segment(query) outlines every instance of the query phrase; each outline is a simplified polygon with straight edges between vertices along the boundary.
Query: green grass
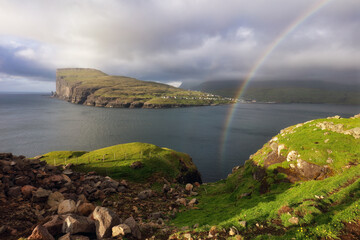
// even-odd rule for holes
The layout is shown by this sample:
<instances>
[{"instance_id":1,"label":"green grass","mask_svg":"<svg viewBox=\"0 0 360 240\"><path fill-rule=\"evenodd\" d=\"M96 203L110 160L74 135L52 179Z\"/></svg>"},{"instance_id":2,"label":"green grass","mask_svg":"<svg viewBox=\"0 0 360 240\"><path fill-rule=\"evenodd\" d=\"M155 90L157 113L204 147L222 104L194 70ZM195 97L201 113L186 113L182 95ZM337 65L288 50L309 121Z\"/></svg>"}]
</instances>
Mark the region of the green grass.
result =
<instances>
[{"instance_id":1,"label":"green grass","mask_svg":"<svg viewBox=\"0 0 360 240\"><path fill-rule=\"evenodd\" d=\"M240 233L248 239L316 239L320 238L337 239L344 227L344 222L354 221L360 218L360 165L345 167L351 162L358 164L360 157L359 140L351 136L332 132L324 136L325 131L315 127L316 123L327 121L344 124L344 128L350 129L359 126L360 119L319 119L297 127L293 126L288 128L281 134L277 135L279 144L285 144L286 149L281 152L286 155L289 151L294 150L298 151L302 159L321 165L325 164L328 157L334 158L334 163L330 166L334 171L333 175L323 180L316 180L291 183L284 181L286 175L274 172L275 167L270 167L266 169L267 176L266 181L270 184L268 193L259 194L261 183L253 179L253 174L256 170L256 165L261 166L267 155L272 151L268 143L248 160L246 164L226 179L218 182L202 185L198 195L199 202L198 209L185 211L178 214L172 223L178 227L200 225L199 231L206 231L213 225L228 229L233 226L239 229ZM288 220L292 217L297 217L299 221L298 225L291 224ZM286 206L292 210L288 213L279 213L279 209ZM243 220L247 222L246 228L241 227L239 222ZM289 167L286 161L275 166ZM256 224L264 225L263 230L259 230ZM327 149L332 149L332 153L328 155ZM325 139L330 139L327 144L323 143ZM251 196L244 196L250 192Z\"/></svg>"},{"instance_id":2,"label":"green grass","mask_svg":"<svg viewBox=\"0 0 360 240\"><path fill-rule=\"evenodd\" d=\"M141 143L135 143L121 144L89 152L71 151L57 151L44 154L41 160L45 160L48 164L57 165L71 163L75 165L73 169L84 172L95 171L99 174L106 175L116 179L127 179L132 181L143 182L152 177L164 177L170 179L174 179L178 177L181 172L181 160L189 170L187 171L195 171L196 167L193 163L189 155L171 150L166 148L162 148L151 144ZM129 166L135 161L141 161L145 167L138 169L133 169Z\"/></svg>"}]
</instances>

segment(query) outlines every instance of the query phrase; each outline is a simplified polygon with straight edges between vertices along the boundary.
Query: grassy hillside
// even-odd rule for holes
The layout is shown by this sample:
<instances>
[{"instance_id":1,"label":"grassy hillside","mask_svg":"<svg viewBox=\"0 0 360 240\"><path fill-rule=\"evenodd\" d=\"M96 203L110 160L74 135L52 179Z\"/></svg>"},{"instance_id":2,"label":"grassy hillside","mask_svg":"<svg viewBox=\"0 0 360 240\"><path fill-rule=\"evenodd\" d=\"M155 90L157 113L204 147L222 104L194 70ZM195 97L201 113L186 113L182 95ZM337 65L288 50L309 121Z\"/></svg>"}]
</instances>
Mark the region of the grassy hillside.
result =
<instances>
[{"instance_id":1,"label":"grassy hillside","mask_svg":"<svg viewBox=\"0 0 360 240\"><path fill-rule=\"evenodd\" d=\"M240 99L247 100L255 100L259 102L295 103L324 103L347 104L360 104L360 84L354 84L350 85L327 82L303 80L305 81L280 81L271 80L267 81L250 82ZM223 80L225 81L211 81L205 82L195 87L190 88L197 90L211 93L226 97L234 98L244 81Z\"/></svg>"},{"instance_id":2,"label":"grassy hillside","mask_svg":"<svg viewBox=\"0 0 360 240\"><path fill-rule=\"evenodd\" d=\"M180 181L187 177L190 178L198 174L196 166L193 163L189 155L168 149L155 146L154 144L136 143L121 144L89 152L81 151L55 151L42 155L41 160L45 160L48 164L57 165L71 163L75 165L73 169L84 172L95 171L99 174L106 175L116 179L127 179L132 181L143 182L151 178L165 177L171 180L176 179ZM135 162L141 162L143 167L135 169L130 167Z\"/></svg>"},{"instance_id":3,"label":"grassy hillside","mask_svg":"<svg viewBox=\"0 0 360 240\"><path fill-rule=\"evenodd\" d=\"M179 227L188 226L190 229L177 234L181 236L190 232L193 237L206 237L211 227L220 239L358 239L360 232L360 114L356 118L344 119L338 118L320 119L293 126L283 130L246 161L245 165L234 169L227 179L217 182L202 185L198 199L199 203L195 209L179 213L172 223ZM230 238L229 233L230 228L237 237ZM199 228L192 229L195 224L199 224Z\"/></svg>"},{"instance_id":4,"label":"grassy hillside","mask_svg":"<svg viewBox=\"0 0 360 240\"><path fill-rule=\"evenodd\" d=\"M120 76L111 76L94 69L57 69L57 90L56 95L61 98L76 103L99 106L112 107L162 107L183 106L204 105L223 104L232 103L231 99L221 97L197 91L191 91L173 87L168 85L154 82L143 81L132 78Z\"/></svg>"}]
</instances>

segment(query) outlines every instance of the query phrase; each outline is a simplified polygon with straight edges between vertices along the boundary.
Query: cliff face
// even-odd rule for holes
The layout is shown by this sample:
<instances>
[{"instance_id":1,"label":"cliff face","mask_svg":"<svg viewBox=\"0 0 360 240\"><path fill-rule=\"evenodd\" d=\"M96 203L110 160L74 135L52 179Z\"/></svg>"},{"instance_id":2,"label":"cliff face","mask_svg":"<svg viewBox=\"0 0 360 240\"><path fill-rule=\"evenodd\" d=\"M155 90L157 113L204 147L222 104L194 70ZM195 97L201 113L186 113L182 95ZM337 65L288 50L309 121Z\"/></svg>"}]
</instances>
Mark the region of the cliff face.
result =
<instances>
[{"instance_id":1,"label":"cliff face","mask_svg":"<svg viewBox=\"0 0 360 240\"><path fill-rule=\"evenodd\" d=\"M74 72L74 77L78 77L77 72L82 73L88 70L80 69L58 69L56 73L56 92L54 96L60 99L70 102L78 104L84 104L87 100L89 96L99 89L100 88L95 88L81 87L81 81L79 82L69 81L69 77L71 79L72 76L65 76L64 73L68 71L70 71Z\"/></svg>"},{"instance_id":2,"label":"cliff face","mask_svg":"<svg viewBox=\"0 0 360 240\"><path fill-rule=\"evenodd\" d=\"M65 69L58 69L56 73L56 92L53 96L72 103L100 107L123 108L166 108L192 106L199 106L223 104L232 103L232 100L209 94L192 91L188 91L163 84L152 82L141 81L133 78L117 76L110 76L100 71L93 69L71 68Z\"/></svg>"}]
</instances>

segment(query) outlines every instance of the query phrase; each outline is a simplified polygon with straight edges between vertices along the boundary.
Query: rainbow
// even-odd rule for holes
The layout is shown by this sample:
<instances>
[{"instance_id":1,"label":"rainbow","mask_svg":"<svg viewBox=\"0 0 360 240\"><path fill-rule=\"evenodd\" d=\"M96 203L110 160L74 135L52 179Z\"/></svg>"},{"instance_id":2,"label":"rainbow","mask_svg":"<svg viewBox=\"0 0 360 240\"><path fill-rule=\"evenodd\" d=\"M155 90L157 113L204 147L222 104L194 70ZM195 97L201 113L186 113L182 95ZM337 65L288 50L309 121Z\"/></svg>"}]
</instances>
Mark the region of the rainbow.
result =
<instances>
[{"instance_id":1,"label":"rainbow","mask_svg":"<svg viewBox=\"0 0 360 240\"><path fill-rule=\"evenodd\" d=\"M333 0L319 0L314 4L307 9L296 19L289 25L275 38L273 42L270 43L264 52L257 60L250 70L247 74L243 83L238 90L235 96L235 99L239 99L244 92L248 84L253 78L256 73L261 67L271 54L283 40L299 26L315 13ZM236 107L237 104L233 104L230 108L226 117L220 144L220 159L222 162L223 158L226 144L228 136L229 128L231 126Z\"/></svg>"}]
</instances>

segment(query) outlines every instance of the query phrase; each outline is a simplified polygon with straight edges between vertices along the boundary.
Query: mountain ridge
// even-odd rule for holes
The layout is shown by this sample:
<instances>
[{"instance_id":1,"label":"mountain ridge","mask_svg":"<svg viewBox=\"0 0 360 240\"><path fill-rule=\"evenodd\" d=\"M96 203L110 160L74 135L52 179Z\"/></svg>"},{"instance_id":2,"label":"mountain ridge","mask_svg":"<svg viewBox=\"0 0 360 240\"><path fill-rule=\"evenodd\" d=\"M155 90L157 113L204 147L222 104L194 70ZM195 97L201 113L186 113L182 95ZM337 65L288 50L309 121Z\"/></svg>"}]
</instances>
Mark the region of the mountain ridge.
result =
<instances>
[{"instance_id":1,"label":"mountain ridge","mask_svg":"<svg viewBox=\"0 0 360 240\"><path fill-rule=\"evenodd\" d=\"M287 81L283 80L270 80L266 81L253 81L248 83L241 97L241 100L248 101L284 103L322 103L345 104L360 105L360 85L355 83L351 84L343 84L331 82L327 82L318 80L291 80ZM235 98L240 88L244 83L244 81L234 80L215 80L204 82L196 86L192 86L184 84L183 86L193 90L204 91L226 97Z\"/></svg>"}]
</instances>

